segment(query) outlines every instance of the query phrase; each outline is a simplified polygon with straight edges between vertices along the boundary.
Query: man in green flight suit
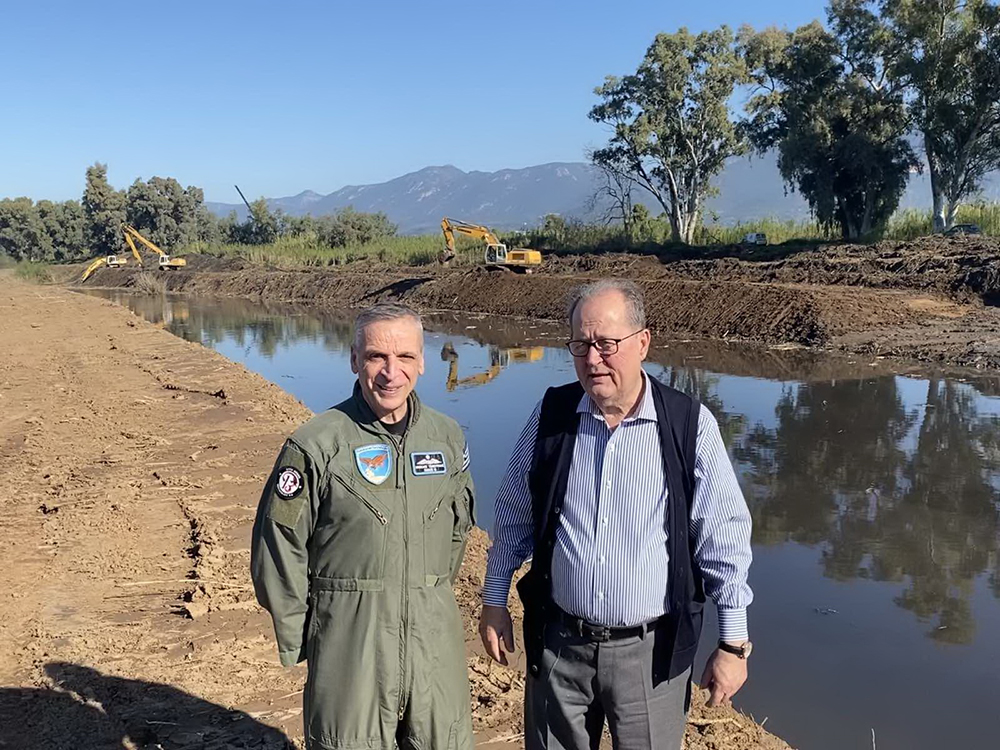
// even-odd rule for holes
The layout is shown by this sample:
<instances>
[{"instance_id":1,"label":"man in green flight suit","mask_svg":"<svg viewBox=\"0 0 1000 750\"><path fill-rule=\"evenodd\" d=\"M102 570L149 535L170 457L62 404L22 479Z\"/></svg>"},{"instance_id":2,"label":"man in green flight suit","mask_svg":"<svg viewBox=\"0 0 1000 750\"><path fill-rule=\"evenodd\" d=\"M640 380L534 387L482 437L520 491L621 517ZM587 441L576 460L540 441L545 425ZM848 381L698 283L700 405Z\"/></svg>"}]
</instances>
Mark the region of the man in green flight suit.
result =
<instances>
[{"instance_id":1,"label":"man in green flight suit","mask_svg":"<svg viewBox=\"0 0 1000 750\"><path fill-rule=\"evenodd\" d=\"M451 585L462 561L473 510L473 486L463 431L455 421L421 404L413 388L424 370L422 325L416 313L403 305L383 303L362 312L356 320L350 363L358 378L351 397L299 427L284 444L262 495L253 531L251 572L258 601L272 614L281 663L288 666L307 660L304 712L307 749L465 750L473 747L463 628Z\"/></svg>"}]
</instances>

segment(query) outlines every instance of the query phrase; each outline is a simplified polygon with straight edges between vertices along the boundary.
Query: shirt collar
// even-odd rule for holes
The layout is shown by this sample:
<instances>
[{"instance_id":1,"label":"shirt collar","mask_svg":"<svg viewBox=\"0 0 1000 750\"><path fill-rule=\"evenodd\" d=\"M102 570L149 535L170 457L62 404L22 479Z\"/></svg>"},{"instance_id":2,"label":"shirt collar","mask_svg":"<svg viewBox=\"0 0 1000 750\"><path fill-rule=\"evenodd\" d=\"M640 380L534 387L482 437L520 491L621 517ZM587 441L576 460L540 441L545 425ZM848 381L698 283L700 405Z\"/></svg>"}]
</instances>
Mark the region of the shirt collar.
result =
<instances>
[{"instance_id":1,"label":"shirt collar","mask_svg":"<svg viewBox=\"0 0 1000 750\"><path fill-rule=\"evenodd\" d=\"M643 381L643 394L642 399L634 414L622 421L640 420L657 421L651 386L648 376L643 369L642 373ZM577 413L587 413L604 422L604 417L600 410L585 391L577 407Z\"/></svg>"}]
</instances>

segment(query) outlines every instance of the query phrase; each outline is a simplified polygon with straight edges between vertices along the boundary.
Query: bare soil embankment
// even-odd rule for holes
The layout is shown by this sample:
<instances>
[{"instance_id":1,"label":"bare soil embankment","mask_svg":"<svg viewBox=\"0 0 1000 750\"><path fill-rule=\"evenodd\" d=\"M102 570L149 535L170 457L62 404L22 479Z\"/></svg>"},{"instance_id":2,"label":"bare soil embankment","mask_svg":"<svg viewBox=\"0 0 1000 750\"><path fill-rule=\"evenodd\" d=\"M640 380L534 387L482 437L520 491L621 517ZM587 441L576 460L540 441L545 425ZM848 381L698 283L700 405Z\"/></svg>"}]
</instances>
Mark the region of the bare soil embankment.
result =
<instances>
[{"instance_id":1,"label":"bare soil embankment","mask_svg":"<svg viewBox=\"0 0 1000 750\"><path fill-rule=\"evenodd\" d=\"M87 750L101 748L282 748L300 745L303 668L283 669L277 663L269 619L255 604L249 582L249 535L258 494L284 436L311 415L305 407L278 387L211 351L179 339L109 303L51 287L32 287L0 276L0 473L4 513L0 515L0 747ZM487 546L482 533L474 537L456 590L466 623L475 723L483 747L516 747L520 742L520 707L523 685L519 672L486 663L473 630ZM697 701L687 732L687 748L780 749L788 746L733 709L705 709Z\"/></svg>"},{"instance_id":2,"label":"bare soil embankment","mask_svg":"<svg viewBox=\"0 0 1000 750\"><path fill-rule=\"evenodd\" d=\"M424 311L447 310L539 320L562 321L568 292L582 281L608 276L634 279L645 290L649 323L663 337L692 337L750 342L767 345L790 344L879 356L891 356L976 368L1000 368L1000 248L1000 240L978 237L947 239L932 236L915 242L820 247L765 261L751 255L698 260L680 260L638 255L576 255L548 258L542 271L526 276L479 267L450 269L355 263L329 270L290 271L251 266L241 261L191 256L187 270L161 276L169 291L201 295L248 297L338 307L362 306L380 300L402 300ZM138 283L138 269L102 269L90 284L126 288Z\"/></svg>"}]
</instances>

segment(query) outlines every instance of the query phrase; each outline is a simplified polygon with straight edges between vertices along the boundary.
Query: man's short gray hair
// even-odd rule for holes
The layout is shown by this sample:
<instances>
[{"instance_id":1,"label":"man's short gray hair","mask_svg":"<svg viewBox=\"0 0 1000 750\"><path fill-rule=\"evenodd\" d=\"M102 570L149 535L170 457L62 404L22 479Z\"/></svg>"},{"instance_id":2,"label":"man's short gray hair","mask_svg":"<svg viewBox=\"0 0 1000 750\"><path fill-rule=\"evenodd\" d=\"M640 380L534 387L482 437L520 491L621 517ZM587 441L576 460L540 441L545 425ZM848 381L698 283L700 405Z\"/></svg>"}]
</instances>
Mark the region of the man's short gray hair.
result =
<instances>
[{"instance_id":1,"label":"man's short gray hair","mask_svg":"<svg viewBox=\"0 0 1000 750\"><path fill-rule=\"evenodd\" d=\"M359 346L362 332L370 325L376 322L387 321L409 318L415 322L422 333L422 322L419 314L413 309L405 304L394 302L380 302L362 311L356 316L354 324L354 335L353 339L355 348Z\"/></svg>"},{"instance_id":2,"label":"man's short gray hair","mask_svg":"<svg viewBox=\"0 0 1000 750\"><path fill-rule=\"evenodd\" d=\"M644 307L644 296L642 290L634 282L624 279L602 279L576 288L571 295L567 311L569 324L572 330L574 312L581 303L594 297L610 292L617 292L624 298L628 321L638 330L644 329L646 325L646 319Z\"/></svg>"}]
</instances>

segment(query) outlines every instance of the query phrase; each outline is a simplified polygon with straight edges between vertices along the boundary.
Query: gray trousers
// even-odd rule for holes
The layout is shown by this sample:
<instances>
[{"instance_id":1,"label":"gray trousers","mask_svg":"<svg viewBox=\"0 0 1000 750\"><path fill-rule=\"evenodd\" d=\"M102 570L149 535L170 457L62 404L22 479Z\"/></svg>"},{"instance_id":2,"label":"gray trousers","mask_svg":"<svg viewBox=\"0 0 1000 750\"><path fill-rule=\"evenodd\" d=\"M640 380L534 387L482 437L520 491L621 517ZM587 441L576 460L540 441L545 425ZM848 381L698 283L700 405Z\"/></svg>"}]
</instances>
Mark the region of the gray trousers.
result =
<instances>
[{"instance_id":1,"label":"gray trousers","mask_svg":"<svg viewBox=\"0 0 1000 750\"><path fill-rule=\"evenodd\" d=\"M545 649L538 677L527 676L525 700L525 750L595 750L599 748L606 718L615 750L680 750L686 719L685 708L691 669L675 678L652 685L653 643L663 634L656 629L644 635L597 643L571 633L561 623L548 623L545 632Z\"/></svg>"}]
</instances>

